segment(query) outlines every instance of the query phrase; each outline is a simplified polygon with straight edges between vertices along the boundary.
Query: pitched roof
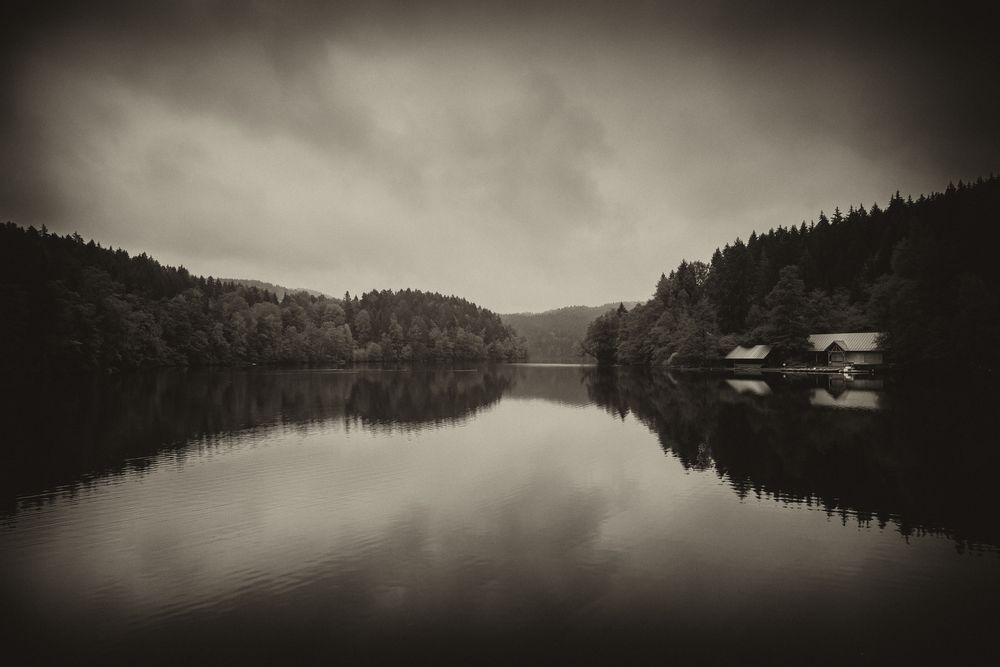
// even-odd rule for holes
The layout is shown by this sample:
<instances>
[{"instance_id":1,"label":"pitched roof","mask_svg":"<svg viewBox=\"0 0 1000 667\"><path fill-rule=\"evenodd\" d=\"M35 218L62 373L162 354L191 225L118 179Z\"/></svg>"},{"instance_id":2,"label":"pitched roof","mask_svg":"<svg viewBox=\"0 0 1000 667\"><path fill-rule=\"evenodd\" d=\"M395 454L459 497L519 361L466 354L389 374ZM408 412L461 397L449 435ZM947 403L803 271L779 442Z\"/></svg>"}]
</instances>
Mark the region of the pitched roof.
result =
<instances>
[{"instance_id":1,"label":"pitched roof","mask_svg":"<svg viewBox=\"0 0 1000 667\"><path fill-rule=\"evenodd\" d=\"M726 355L725 359L738 360L763 360L771 352L771 347L767 345L756 345L752 347L737 346L730 352Z\"/></svg>"},{"instance_id":2,"label":"pitched roof","mask_svg":"<svg viewBox=\"0 0 1000 667\"><path fill-rule=\"evenodd\" d=\"M881 332L857 332L855 333L835 333L813 334L808 337L812 351L820 352L826 350L834 341L845 350L862 352L882 350L883 348L876 342Z\"/></svg>"}]
</instances>

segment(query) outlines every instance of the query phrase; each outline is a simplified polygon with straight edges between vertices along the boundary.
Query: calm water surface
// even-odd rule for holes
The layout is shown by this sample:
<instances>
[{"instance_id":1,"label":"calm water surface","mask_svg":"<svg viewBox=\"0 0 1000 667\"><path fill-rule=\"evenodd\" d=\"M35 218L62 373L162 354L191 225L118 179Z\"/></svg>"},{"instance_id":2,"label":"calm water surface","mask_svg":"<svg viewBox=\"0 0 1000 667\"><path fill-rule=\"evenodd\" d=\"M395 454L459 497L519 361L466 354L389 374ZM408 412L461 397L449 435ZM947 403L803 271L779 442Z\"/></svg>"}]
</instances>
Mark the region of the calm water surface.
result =
<instances>
[{"instance_id":1,"label":"calm water surface","mask_svg":"<svg viewBox=\"0 0 1000 667\"><path fill-rule=\"evenodd\" d=\"M441 370L269 370L194 372L35 383L5 398L0 557L5 642L43 661L150 662L308 659L329 662L513 661L874 663L967 657L978 664L996 661L1000 611L1000 520L997 515L996 392L987 387L842 378L734 378L523 365Z\"/></svg>"}]
</instances>

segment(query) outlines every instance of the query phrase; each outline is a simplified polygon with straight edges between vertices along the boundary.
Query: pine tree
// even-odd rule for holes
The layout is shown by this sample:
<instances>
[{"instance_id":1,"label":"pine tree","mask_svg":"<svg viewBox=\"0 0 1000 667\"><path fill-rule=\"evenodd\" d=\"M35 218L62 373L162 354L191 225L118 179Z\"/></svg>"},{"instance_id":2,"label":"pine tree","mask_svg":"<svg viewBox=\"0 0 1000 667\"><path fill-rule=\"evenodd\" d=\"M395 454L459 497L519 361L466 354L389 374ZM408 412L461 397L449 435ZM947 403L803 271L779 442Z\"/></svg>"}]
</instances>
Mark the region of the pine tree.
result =
<instances>
[{"instance_id":1,"label":"pine tree","mask_svg":"<svg viewBox=\"0 0 1000 667\"><path fill-rule=\"evenodd\" d=\"M764 316L764 326L763 338L770 346L779 359L788 359L809 349L808 340L809 331L807 319L807 300L804 281L799 277L798 266L790 265L781 269L778 282L765 299L766 310Z\"/></svg>"}]
</instances>

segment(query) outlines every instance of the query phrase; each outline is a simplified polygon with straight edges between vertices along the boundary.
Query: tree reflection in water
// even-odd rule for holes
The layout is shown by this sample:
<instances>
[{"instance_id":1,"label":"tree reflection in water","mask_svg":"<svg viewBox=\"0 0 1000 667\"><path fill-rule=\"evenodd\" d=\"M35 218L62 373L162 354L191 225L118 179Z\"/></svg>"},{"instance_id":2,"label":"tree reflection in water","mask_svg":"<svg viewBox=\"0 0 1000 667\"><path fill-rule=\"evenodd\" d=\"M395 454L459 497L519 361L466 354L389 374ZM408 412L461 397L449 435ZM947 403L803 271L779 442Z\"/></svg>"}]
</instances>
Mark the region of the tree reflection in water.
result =
<instances>
[{"instance_id":1,"label":"tree reflection in water","mask_svg":"<svg viewBox=\"0 0 1000 667\"><path fill-rule=\"evenodd\" d=\"M619 420L631 413L657 435L662 448L691 470L714 471L742 500L751 495L818 507L846 521L897 527L904 537L925 532L950 536L960 548L1000 548L1000 525L994 518L996 469L1000 454L994 446L996 388L953 381L933 383L828 377L743 377L673 374L640 369L514 365L488 365L464 369L260 369L163 372L107 377L48 378L6 387L0 413L5 429L0 464L3 511L10 514L21 502L43 502L57 494L71 494L105 476L143 470L158 453L184 457L187 445L215 446L230 433L279 428L307 429L335 422L347 429L405 431L461 423L503 398L541 400L579 407L595 403Z\"/></svg>"},{"instance_id":2,"label":"tree reflection in water","mask_svg":"<svg viewBox=\"0 0 1000 667\"><path fill-rule=\"evenodd\" d=\"M402 371L376 368L351 370L267 369L193 371L171 371L105 377L93 376L36 379L33 383L5 387L0 413L6 430L0 464L4 506L12 510L19 496L50 497L53 489L68 484L61 493L74 493L78 486L101 476L143 469L155 455L168 450L183 457L185 445L198 442L212 446L224 435L239 431L284 427L303 428L339 420L348 428L412 430L459 422L496 403L512 381L510 373L486 366L468 369L433 368Z\"/></svg>"},{"instance_id":3,"label":"tree reflection in water","mask_svg":"<svg viewBox=\"0 0 1000 667\"><path fill-rule=\"evenodd\" d=\"M1000 524L995 519L998 450L992 445L995 420L990 408L998 395L992 386L957 383L926 383L820 376L764 376L741 378L668 373L626 368L584 370L583 375L592 400L620 419L631 413L657 434L662 447L690 470L711 470L729 483L741 500L751 494L790 503L815 505L846 520L883 527L892 521L904 537L925 532L949 535L960 549L1000 547Z\"/></svg>"}]
</instances>

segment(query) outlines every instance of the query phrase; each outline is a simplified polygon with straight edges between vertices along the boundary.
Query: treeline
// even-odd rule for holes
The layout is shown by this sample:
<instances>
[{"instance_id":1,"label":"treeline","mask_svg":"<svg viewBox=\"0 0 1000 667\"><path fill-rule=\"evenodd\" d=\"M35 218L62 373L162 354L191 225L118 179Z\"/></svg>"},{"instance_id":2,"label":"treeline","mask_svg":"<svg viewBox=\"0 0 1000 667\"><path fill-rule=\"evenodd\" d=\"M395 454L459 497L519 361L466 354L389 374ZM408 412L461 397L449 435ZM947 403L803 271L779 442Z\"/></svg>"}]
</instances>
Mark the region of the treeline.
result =
<instances>
[{"instance_id":1,"label":"treeline","mask_svg":"<svg viewBox=\"0 0 1000 667\"><path fill-rule=\"evenodd\" d=\"M512 327L505 325L497 314L461 298L407 289L395 292L388 290L367 292L359 298L345 294L343 307L347 321L351 323L355 342L354 361L400 360L407 361L493 360L510 361L524 359L526 355L524 342Z\"/></svg>"},{"instance_id":2,"label":"treeline","mask_svg":"<svg viewBox=\"0 0 1000 667\"><path fill-rule=\"evenodd\" d=\"M0 364L7 369L115 370L167 366L286 362L347 363L351 361L400 361L511 360L525 357L523 342L496 314L458 297L415 291L375 291L339 300L302 292L288 293L280 302L272 291L193 275L183 268L164 266L144 253L136 256L83 240L79 235L61 236L7 222L0 229L0 306L5 314L0 333Z\"/></svg>"},{"instance_id":3,"label":"treeline","mask_svg":"<svg viewBox=\"0 0 1000 667\"><path fill-rule=\"evenodd\" d=\"M246 287L255 287L261 290L272 292L275 294L279 302L283 299L286 294L292 294L296 292L304 292L313 296L331 298L330 296L319 291L302 288L291 288L263 281L253 279L231 278L222 278L222 282L229 282Z\"/></svg>"},{"instance_id":4,"label":"treeline","mask_svg":"<svg viewBox=\"0 0 1000 667\"><path fill-rule=\"evenodd\" d=\"M983 238L1000 215L1000 178L992 176L913 200L894 194L886 208L851 206L844 214L838 207L830 218L821 212L817 221L752 235L716 250L709 263L685 261L658 282L653 298L631 309L610 310L589 325L583 348L601 363L702 365L718 359L737 344L772 344L777 357L791 359L806 349L808 333L844 331L881 331L893 360L900 365L983 366L982 343L1000 338L999 274L991 265L992 245Z\"/></svg>"}]
</instances>

